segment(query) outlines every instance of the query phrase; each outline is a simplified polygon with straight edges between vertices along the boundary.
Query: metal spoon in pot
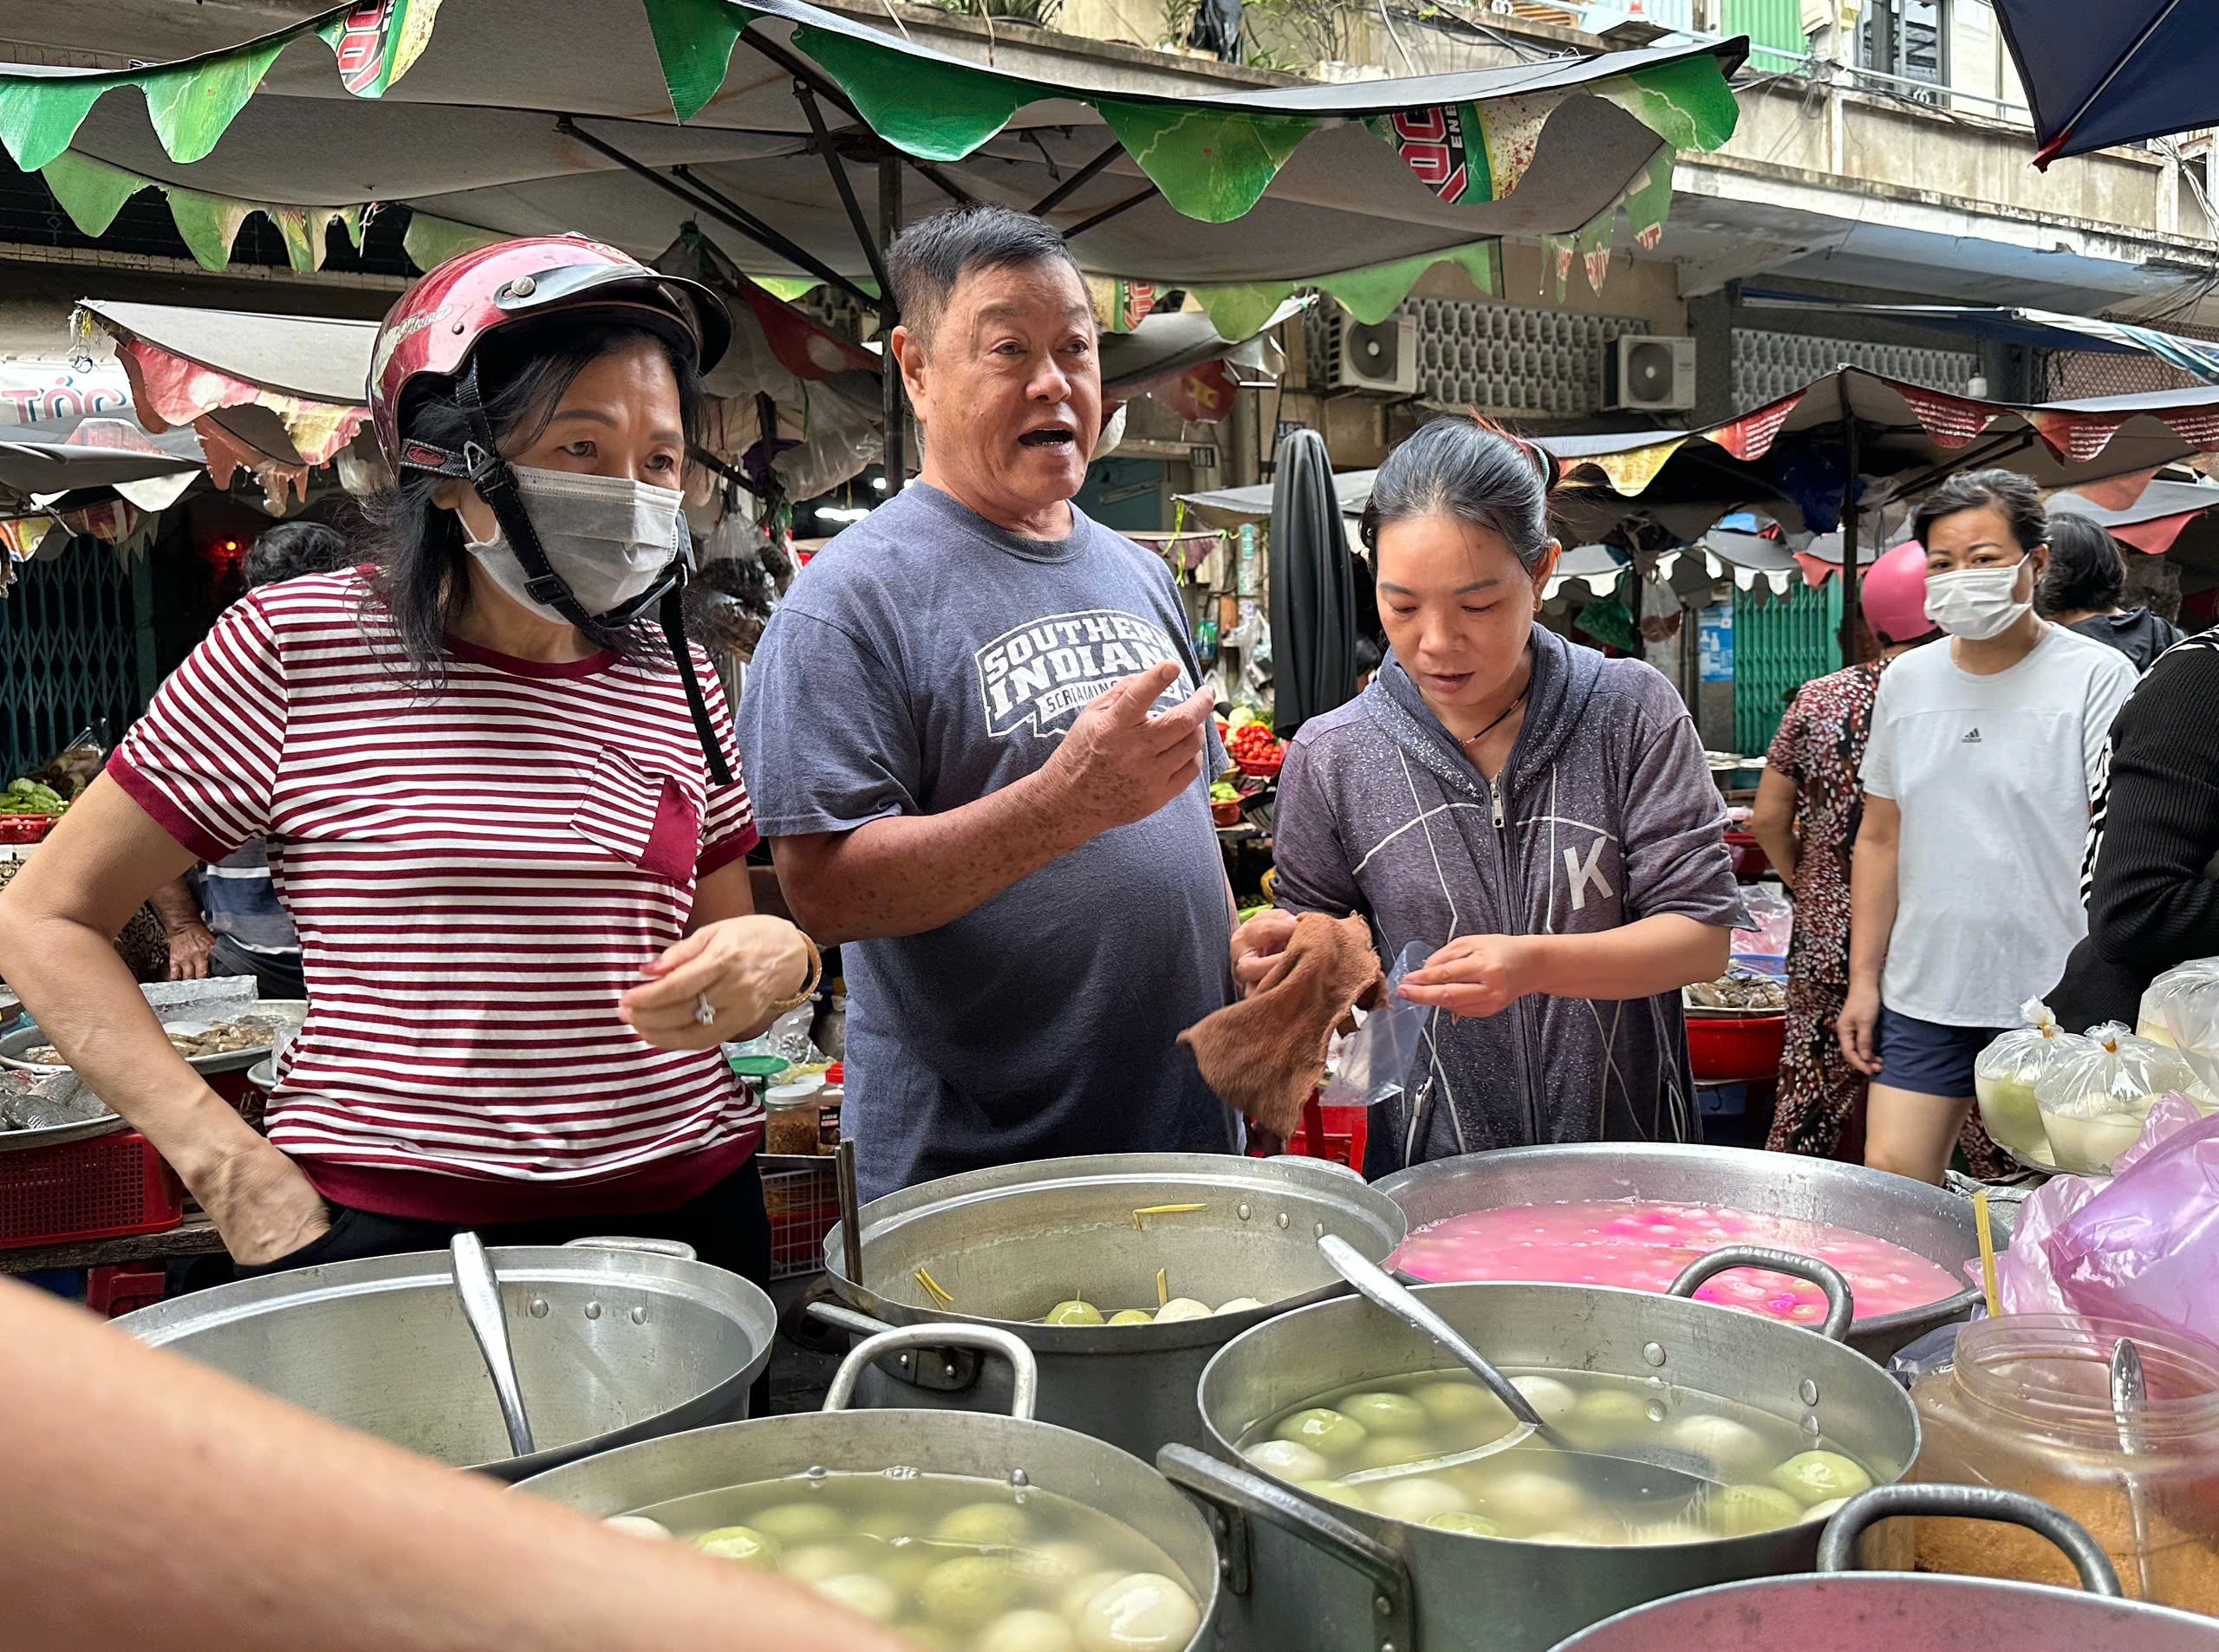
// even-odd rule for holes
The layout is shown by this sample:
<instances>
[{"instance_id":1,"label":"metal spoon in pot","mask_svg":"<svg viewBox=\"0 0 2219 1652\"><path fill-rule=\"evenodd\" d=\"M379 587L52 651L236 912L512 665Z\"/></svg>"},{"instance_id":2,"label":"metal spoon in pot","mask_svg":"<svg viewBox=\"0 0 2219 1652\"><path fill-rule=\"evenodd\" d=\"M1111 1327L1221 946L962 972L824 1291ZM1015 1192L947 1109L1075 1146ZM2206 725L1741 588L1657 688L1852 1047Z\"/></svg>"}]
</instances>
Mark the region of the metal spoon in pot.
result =
<instances>
[{"instance_id":1,"label":"metal spoon in pot","mask_svg":"<svg viewBox=\"0 0 2219 1652\"><path fill-rule=\"evenodd\" d=\"M1526 1395L1417 1296L1335 1234L1319 1236L1318 1247L1335 1270L1366 1298L1435 1340L1484 1384L1521 1425L1497 1441L1469 1452L1347 1476L1348 1484L1430 1472L1473 1461L1538 1439L1565 1456L1567 1470L1591 1494L1608 1502L1686 1500L1710 1491L1715 1485L1691 1456L1676 1453L1635 1456L1621 1452L1599 1452L1571 1442L1536 1409Z\"/></svg>"},{"instance_id":2,"label":"metal spoon in pot","mask_svg":"<svg viewBox=\"0 0 2219 1652\"><path fill-rule=\"evenodd\" d=\"M478 1345L494 1387L514 1457L528 1457L535 1451L533 1438L518 1383L499 1286L481 1240L474 1232L455 1233L450 1244L452 1274L465 1317Z\"/></svg>"}]
</instances>

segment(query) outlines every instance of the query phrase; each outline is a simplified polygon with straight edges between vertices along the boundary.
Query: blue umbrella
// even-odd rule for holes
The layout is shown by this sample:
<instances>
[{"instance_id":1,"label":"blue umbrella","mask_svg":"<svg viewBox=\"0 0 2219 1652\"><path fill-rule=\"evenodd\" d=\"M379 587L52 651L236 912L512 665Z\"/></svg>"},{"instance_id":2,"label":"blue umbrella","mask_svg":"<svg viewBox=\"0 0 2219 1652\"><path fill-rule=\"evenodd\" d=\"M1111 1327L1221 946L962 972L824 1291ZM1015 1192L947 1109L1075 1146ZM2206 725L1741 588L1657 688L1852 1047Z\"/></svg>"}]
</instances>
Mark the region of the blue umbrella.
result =
<instances>
[{"instance_id":1,"label":"blue umbrella","mask_svg":"<svg viewBox=\"0 0 2219 1652\"><path fill-rule=\"evenodd\" d=\"M2034 163L2043 168L2053 159L2219 124L2219 36L2213 30L2208 8L2179 0L1992 0L2032 107L2039 146Z\"/></svg>"}]
</instances>

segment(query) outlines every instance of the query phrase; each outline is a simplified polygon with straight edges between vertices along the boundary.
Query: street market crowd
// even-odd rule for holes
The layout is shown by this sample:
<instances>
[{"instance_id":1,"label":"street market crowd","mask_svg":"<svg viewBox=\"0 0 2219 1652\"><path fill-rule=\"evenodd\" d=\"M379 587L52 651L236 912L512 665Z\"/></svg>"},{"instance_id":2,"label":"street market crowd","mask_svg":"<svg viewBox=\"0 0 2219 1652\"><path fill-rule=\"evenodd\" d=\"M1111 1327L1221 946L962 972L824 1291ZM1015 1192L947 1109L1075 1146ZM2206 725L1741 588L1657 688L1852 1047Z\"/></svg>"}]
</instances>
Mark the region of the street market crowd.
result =
<instances>
[{"instance_id":1,"label":"street market crowd","mask_svg":"<svg viewBox=\"0 0 2219 1652\"><path fill-rule=\"evenodd\" d=\"M848 991L844 1114L866 1200L962 1170L1127 1150L1240 1153L1275 1122L1238 1101L1310 1082L1303 1063L1349 1007L1283 990L1341 947L1413 962L1391 994L1422 1014L1415 1059L1371 1122L1364 1173L1526 1144L1700 1138L1681 989L1724 974L1744 903L1724 839L1728 812L1679 693L1648 664L1578 646L1541 622L1558 467L1518 433L1462 415L1427 423L1382 465L1361 525L1383 636L1369 684L1294 735L1278 784L1273 904L1241 922L1210 815L1209 784L1229 765L1178 591L1164 563L1074 505L1103 422L1096 320L1080 271L1054 230L1022 212L979 206L913 223L885 252L901 322L888 341L924 438L920 475L818 554L777 609L734 709L677 620L686 539L679 490L730 325L714 293L579 237L520 238L461 255L417 282L383 326L371 406L394 478L368 537L254 579L0 898L0 971L73 1068L166 1159L220 1231L235 1278L439 1246L466 1228L491 1244L555 1243L619 1225L767 1284L771 1241L757 1160L765 1115L722 1053L814 996L836 946ZM1751 825L1796 902L1775 1148L1832 1154L1863 1096L1867 1163L1936 1183L1972 1125L1974 1058L2038 999L2071 1027L2125 1018L2160 970L2219 950L2219 646L2122 607L2118 549L2084 520L2050 517L2023 478L1985 470L1942 482L1861 582L1869 654L1801 689L1773 740ZM110 942L152 897L193 963L301 983L310 1006L258 1133L176 1053ZM669 1557L667 1590L604 1582L656 1616L587 1645L665 1644L758 1594ZM359 1472L391 1507L433 1511L390 1539L416 1567L491 1493L439 1487L365 1449ZM212 1448L270 1491L247 1532L297 1519L335 1546L368 1539L230 1434ZM527 1565L552 1577L548 1611L589 1596L611 1557L551 1525ZM6 1301L0 1350L52 1337L94 1393L112 1382L44 1310ZM114 1483L118 1462L61 1446L35 1473ZM168 1413L120 1432L147 1452L185 1449ZM759 910L747 861L767 842L781 911ZM341 1643L304 1620L261 1644ZM1304 920L1360 917L1369 940ZM838 1645L892 1644L861 1623Z\"/></svg>"}]
</instances>

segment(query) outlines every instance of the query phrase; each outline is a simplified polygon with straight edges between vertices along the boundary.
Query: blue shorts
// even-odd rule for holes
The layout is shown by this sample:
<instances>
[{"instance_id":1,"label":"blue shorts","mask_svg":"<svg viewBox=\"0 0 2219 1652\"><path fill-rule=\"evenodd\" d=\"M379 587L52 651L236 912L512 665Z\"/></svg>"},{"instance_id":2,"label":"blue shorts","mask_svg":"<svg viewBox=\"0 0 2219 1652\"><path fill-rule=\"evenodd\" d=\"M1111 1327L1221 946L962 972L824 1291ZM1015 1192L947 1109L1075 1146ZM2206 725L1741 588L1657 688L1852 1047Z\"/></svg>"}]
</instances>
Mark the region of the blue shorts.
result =
<instances>
[{"instance_id":1,"label":"blue shorts","mask_svg":"<svg viewBox=\"0 0 2219 1652\"><path fill-rule=\"evenodd\" d=\"M1980 1052L2001 1033L1999 1029L1946 1025L1910 1017L1882 1006L1877 1035L1882 1066L1874 1083L1914 1093L1956 1100L1974 1096L1974 1063Z\"/></svg>"}]
</instances>

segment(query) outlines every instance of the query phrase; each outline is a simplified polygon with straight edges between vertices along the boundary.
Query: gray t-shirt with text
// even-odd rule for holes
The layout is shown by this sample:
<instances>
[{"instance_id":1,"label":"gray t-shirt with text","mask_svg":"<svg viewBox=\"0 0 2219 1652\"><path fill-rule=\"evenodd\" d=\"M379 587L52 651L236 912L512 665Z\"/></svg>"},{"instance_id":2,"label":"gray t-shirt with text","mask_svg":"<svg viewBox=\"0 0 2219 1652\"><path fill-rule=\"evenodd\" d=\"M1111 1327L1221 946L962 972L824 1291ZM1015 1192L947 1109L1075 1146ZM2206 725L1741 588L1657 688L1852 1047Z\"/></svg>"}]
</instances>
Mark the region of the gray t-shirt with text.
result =
<instances>
[{"instance_id":1,"label":"gray t-shirt with text","mask_svg":"<svg viewBox=\"0 0 2219 1652\"><path fill-rule=\"evenodd\" d=\"M1155 816L1101 835L945 927L911 937L852 943L841 950L849 992L844 1127L857 1141L860 1190L866 1199L964 1170L1029 1159L1115 1151L1233 1149L1233 1126L1175 1036L1229 1000L1229 912L1203 777ZM944 814L1038 771L1087 702L1134 673L1175 658L1182 673L1159 710L1190 696L1199 678L1177 593L1162 563L1077 511L1067 539L1036 541L1003 531L934 489L916 484L837 537L798 577L769 626L750 669L738 719L747 784L765 837L845 831L890 816ZM1209 771L1225 763L1213 734Z\"/></svg>"}]
</instances>

